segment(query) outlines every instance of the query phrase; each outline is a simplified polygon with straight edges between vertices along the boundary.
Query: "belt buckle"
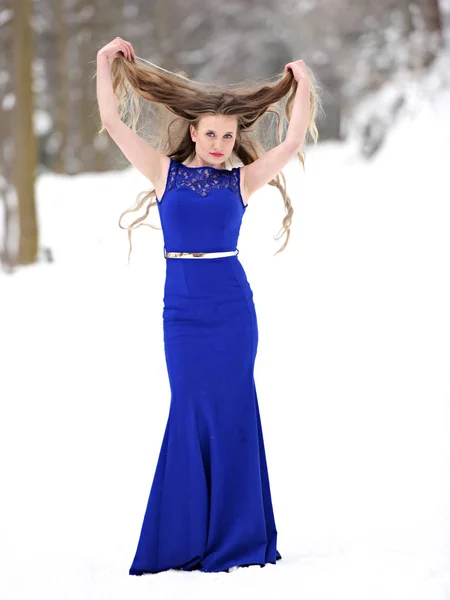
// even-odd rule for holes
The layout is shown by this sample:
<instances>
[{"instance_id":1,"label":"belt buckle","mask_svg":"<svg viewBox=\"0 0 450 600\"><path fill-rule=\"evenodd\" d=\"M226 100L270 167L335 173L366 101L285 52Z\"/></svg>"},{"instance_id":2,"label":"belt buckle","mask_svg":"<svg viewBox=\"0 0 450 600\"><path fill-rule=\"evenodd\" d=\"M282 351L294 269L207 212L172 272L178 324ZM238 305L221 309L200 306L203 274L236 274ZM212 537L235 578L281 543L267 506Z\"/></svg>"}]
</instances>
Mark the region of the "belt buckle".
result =
<instances>
[{"instance_id":1,"label":"belt buckle","mask_svg":"<svg viewBox=\"0 0 450 600\"><path fill-rule=\"evenodd\" d=\"M177 252L171 251L167 252L164 248L164 254L165 258L181 258L185 256L200 257L204 257L206 253L197 252L193 253L189 252Z\"/></svg>"},{"instance_id":2,"label":"belt buckle","mask_svg":"<svg viewBox=\"0 0 450 600\"><path fill-rule=\"evenodd\" d=\"M195 257L201 257L205 255L207 253L201 253L181 252L169 252L169 256L176 257L190 256Z\"/></svg>"}]
</instances>

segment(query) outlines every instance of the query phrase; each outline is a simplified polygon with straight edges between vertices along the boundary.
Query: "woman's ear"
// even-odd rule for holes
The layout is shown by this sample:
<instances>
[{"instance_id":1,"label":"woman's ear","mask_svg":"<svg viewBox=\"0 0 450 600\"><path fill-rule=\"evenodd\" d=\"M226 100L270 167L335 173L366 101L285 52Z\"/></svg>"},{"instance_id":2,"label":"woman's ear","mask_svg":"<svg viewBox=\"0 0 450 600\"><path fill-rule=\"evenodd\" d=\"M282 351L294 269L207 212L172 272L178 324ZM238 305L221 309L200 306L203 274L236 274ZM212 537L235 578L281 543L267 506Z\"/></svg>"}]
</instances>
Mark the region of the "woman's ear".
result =
<instances>
[{"instance_id":1,"label":"woman's ear","mask_svg":"<svg viewBox=\"0 0 450 600\"><path fill-rule=\"evenodd\" d=\"M195 129L191 123L190 125L190 132L192 141L195 142Z\"/></svg>"}]
</instances>

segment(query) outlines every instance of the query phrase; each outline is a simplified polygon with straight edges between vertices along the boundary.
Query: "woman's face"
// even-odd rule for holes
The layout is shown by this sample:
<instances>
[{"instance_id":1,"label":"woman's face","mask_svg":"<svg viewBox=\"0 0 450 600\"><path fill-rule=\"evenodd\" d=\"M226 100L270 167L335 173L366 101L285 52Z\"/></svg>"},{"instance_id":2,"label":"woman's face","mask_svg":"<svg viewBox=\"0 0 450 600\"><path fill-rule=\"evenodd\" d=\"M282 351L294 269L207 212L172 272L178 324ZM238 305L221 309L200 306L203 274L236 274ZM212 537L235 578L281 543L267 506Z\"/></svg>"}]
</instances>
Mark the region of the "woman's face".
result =
<instances>
[{"instance_id":1,"label":"woman's face","mask_svg":"<svg viewBox=\"0 0 450 600\"><path fill-rule=\"evenodd\" d=\"M219 165L231 156L236 141L237 119L235 116L215 115L206 115L200 119L197 131L191 124L190 129L192 138L196 146L196 153L199 160L212 165Z\"/></svg>"}]
</instances>

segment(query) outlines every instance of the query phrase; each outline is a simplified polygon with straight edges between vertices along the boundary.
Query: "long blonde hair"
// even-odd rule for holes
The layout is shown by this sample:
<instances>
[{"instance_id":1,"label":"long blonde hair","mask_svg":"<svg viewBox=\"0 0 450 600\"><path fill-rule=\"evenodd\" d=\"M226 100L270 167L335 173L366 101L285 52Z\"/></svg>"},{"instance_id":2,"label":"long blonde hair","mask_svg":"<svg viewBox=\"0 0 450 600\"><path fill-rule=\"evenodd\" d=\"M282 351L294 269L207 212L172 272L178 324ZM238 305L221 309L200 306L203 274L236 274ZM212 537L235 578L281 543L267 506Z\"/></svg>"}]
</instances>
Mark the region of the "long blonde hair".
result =
<instances>
[{"instance_id":1,"label":"long blonde hair","mask_svg":"<svg viewBox=\"0 0 450 600\"><path fill-rule=\"evenodd\" d=\"M251 163L283 140L291 117L292 108L298 84L290 70L277 75L253 80L243 84L209 84L190 79L183 72L171 72L142 59L131 62L120 56L111 61L111 70L113 89L118 101L118 110L120 118L135 131L141 111L140 98L146 100L145 109L150 112L151 132L149 142L152 146L179 163L195 158L195 145L190 134L189 124L197 128L199 121L205 114L226 115L236 116L238 125L235 144L231 160L223 162L221 168L233 167L234 157L244 165ZM119 217L119 227L128 230L129 247L128 262L132 251L131 231L142 225L160 229L149 223L144 223L152 206L156 204L156 190L139 193L134 207L126 209ZM284 243L275 254L284 250L289 240L293 211L292 203L287 193L285 175L281 172L268 183L278 188L284 201L285 215L275 241L286 235ZM321 109L320 90L310 69L306 67L310 88L309 121L305 139L309 136L316 145L318 138L316 118ZM121 221L125 214L139 211L144 207L145 213L123 228ZM305 160L304 153L300 150L297 154L304 170ZM106 131L103 126L98 133Z\"/></svg>"}]
</instances>

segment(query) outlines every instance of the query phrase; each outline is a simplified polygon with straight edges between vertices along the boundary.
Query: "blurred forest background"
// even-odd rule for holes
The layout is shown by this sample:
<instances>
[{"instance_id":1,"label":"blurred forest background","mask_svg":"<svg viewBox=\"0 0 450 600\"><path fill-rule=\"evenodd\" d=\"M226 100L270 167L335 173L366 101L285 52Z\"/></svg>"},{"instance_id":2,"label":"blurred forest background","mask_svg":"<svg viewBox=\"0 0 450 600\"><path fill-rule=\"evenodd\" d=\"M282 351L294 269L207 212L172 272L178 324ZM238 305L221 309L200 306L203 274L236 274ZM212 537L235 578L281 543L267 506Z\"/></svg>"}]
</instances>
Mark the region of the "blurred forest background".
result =
<instances>
[{"instance_id":1,"label":"blurred forest background","mask_svg":"<svg viewBox=\"0 0 450 600\"><path fill-rule=\"evenodd\" d=\"M401 95L379 106L379 113L372 111L356 122L351 116L359 105L401 72L421 74L432 63L442 44L449 6L437 0L233 0L222 2L214 0L21 0L0 0L0 261L4 271L13 272L17 266L51 259L51 252L40 247L34 192L36 178L44 171L72 175L122 169L130 166L107 135L97 136L100 125L95 89L96 53L116 35L130 41L138 55L169 70L181 70L194 79L227 83L281 72L286 63L301 58L312 69L322 90L322 99L325 116L318 124L320 141L332 139L343 140L351 133L358 137L361 154L369 160L378 151L402 101Z\"/></svg>"}]
</instances>

